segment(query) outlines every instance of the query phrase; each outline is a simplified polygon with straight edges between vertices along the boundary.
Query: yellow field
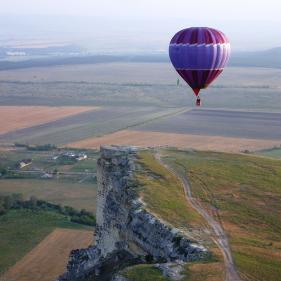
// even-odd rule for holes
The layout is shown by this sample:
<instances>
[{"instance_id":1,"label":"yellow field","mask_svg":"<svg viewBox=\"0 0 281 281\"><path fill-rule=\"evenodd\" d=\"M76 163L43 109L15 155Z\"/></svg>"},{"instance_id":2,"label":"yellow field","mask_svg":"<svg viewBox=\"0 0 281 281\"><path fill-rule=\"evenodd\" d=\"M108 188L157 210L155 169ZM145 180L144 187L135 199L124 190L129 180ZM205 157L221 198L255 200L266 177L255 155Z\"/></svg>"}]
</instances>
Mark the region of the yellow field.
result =
<instances>
[{"instance_id":1,"label":"yellow field","mask_svg":"<svg viewBox=\"0 0 281 281\"><path fill-rule=\"evenodd\" d=\"M17 281L52 281L65 271L69 255L71 250L79 248L87 248L93 241L93 232L91 231L78 230L62 229L56 229L50 234L38 245L4 274L1 280L10 281L14 280Z\"/></svg>"},{"instance_id":2,"label":"yellow field","mask_svg":"<svg viewBox=\"0 0 281 281\"><path fill-rule=\"evenodd\" d=\"M269 148L280 145L280 141L253 139L214 136L206 136L185 134L181 134L157 132L123 130L101 137L91 138L68 144L69 147L82 148L98 148L102 145L132 145L144 147L148 147L167 146L181 148L191 148L201 150L208 150L228 152L240 152L244 150L254 151Z\"/></svg>"},{"instance_id":3,"label":"yellow field","mask_svg":"<svg viewBox=\"0 0 281 281\"><path fill-rule=\"evenodd\" d=\"M59 107L41 106L0 106L0 134L2 134L19 129L31 127L37 125L43 124L48 122L55 121L60 119L81 113L92 110L97 109L97 107L75 106L63 106Z\"/></svg>"}]
</instances>

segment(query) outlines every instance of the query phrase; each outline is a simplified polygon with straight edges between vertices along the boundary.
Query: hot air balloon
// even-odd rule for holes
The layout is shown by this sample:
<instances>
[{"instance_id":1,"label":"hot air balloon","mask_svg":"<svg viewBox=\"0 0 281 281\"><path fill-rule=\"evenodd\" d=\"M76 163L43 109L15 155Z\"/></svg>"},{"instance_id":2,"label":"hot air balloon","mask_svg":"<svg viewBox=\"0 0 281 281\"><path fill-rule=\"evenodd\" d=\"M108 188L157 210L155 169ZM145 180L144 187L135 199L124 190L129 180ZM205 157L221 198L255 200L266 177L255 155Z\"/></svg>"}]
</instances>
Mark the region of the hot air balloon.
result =
<instances>
[{"instance_id":1,"label":"hot air balloon","mask_svg":"<svg viewBox=\"0 0 281 281\"><path fill-rule=\"evenodd\" d=\"M192 89L197 98L196 103L197 107L201 105L201 100L199 96L200 90L208 87L222 72L230 57L230 44L226 36L220 31L212 28L204 27L191 27L177 32L171 40L169 47L169 53L170 59L174 67L179 74L187 83Z\"/></svg>"}]
</instances>

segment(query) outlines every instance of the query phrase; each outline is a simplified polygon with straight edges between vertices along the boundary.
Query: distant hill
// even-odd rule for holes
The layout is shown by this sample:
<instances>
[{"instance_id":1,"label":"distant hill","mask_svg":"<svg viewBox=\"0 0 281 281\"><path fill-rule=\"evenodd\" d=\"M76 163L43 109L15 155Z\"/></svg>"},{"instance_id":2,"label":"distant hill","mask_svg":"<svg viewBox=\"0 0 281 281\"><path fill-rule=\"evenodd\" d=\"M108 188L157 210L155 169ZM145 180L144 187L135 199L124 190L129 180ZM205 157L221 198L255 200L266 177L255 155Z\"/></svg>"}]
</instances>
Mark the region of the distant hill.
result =
<instances>
[{"instance_id":1,"label":"distant hill","mask_svg":"<svg viewBox=\"0 0 281 281\"><path fill-rule=\"evenodd\" d=\"M138 54L132 55L128 54L126 55L105 55L77 56L51 57L42 59L32 59L20 61L0 61L0 70L17 69L23 68L38 67L43 67L59 65L66 65L89 64L105 63L120 62L138 62L151 63L149 62L164 63L169 62L169 58L167 54L156 54L146 55ZM277 47L269 50L252 52L237 52L232 54L229 66L253 67L281 68L281 47Z\"/></svg>"},{"instance_id":2,"label":"distant hill","mask_svg":"<svg viewBox=\"0 0 281 281\"><path fill-rule=\"evenodd\" d=\"M44 67L60 65L66 65L89 64L107 63L118 62L169 62L167 55L91 55L93 56L59 57L53 57L41 59L33 59L18 61L5 61L7 60L0 61L0 70L18 69L36 67Z\"/></svg>"},{"instance_id":3,"label":"distant hill","mask_svg":"<svg viewBox=\"0 0 281 281\"><path fill-rule=\"evenodd\" d=\"M281 68L281 47L277 47L269 50L252 52L245 52L233 53L231 58L230 65L233 66L237 66L256 67L260 67L277 68Z\"/></svg>"}]
</instances>

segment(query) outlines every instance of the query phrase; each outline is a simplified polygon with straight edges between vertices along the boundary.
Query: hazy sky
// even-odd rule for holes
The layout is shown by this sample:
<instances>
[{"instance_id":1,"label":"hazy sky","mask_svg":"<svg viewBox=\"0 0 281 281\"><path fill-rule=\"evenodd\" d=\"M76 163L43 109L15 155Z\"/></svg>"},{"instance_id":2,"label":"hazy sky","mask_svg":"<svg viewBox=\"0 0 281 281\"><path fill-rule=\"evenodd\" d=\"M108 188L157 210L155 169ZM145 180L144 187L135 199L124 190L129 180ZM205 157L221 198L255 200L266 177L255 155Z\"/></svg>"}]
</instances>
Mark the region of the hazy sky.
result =
<instances>
[{"instance_id":1,"label":"hazy sky","mask_svg":"<svg viewBox=\"0 0 281 281\"><path fill-rule=\"evenodd\" d=\"M196 19L199 15L202 19L211 20L215 18L220 18L220 20L227 20L231 19L236 20L242 19L267 20L278 20L280 23L280 11L281 5L278 0L216 0L193 1L187 0L104 0L12 0L1 0L1 13L51 14L91 15L95 15L111 17L134 17L136 16L140 18L153 17L158 19L180 17L186 17Z\"/></svg>"},{"instance_id":2,"label":"hazy sky","mask_svg":"<svg viewBox=\"0 0 281 281\"><path fill-rule=\"evenodd\" d=\"M143 49L147 45L160 50L164 48L166 43L177 30L191 26L212 26L220 29L227 34L235 50L262 49L281 46L281 19L280 15L281 3L277 0L192 0L70 0L0 0L0 14L5 17L9 15L11 19L15 19L15 23L9 24L7 32L11 32L11 25L18 29L26 27L25 31L40 33L40 27L44 33L48 31L48 37L53 32L67 35L85 37L90 36L89 40L93 43L95 38L110 45L110 38L128 40L133 44L141 44ZM31 17L26 21L28 15L45 15L45 17ZM4 32L5 26L1 25L0 31ZM50 20L51 16L55 19Z\"/></svg>"}]
</instances>

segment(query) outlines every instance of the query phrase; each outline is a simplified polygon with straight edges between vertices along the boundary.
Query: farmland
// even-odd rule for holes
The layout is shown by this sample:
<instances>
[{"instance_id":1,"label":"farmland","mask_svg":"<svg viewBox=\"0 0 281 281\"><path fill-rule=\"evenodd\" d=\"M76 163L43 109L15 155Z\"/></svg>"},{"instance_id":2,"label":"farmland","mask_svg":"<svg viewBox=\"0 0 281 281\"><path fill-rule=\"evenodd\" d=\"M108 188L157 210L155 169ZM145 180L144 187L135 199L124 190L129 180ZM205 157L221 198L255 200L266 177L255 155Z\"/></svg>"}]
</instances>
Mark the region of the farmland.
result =
<instances>
[{"instance_id":1,"label":"farmland","mask_svg":"<svg viewBox=\"0 0 281 281\"><path fill-rule=\"evenodd\" d=\"M281 93L280 88L280 70L276 69L231 67L226 69L221 77L206 91L202 91L203 104L204 108L213 110L198 110L186 111L194 106L194 97L189 88L183 82L176 86L177 75L169 63L127 63L116 62L108 63L56 66L0 71L0 101L1 105L20 106L68 106L80 108L92 106L99 109L80 113L57 120L47 120L42 124L34 124L28 127L23 126L14 131L12 121L4 125L11 128L10 132L0 134L0 144L8 144L19 142L34 144L50 143L62 146L93 138L107 135L124 130L159 132L177 134L200 135L241 138L279 140L280 115L272 115L280 112ZM257 150L271 147L258 145ZM158 145L152 136L152 145ZM179 145L176 141L170 145Z\"/></svg>"},{"instance_id":2,"label":"farmland","mask_svg":"<svg viewBox=\"0 0 281 281\"><path fill-rule=\"evenodd\" d=\"M109 107L107 108L86 112L58 120L39 125L26 128L0 135L0 143L11 143L18 142L32 144L43 144L50 143L58 145L62 145L89 137L102 135L147 122L165 116L177 113L183 109L171 108L166 108L140 107L136 108L132 107Z\"/></svg>"},{"instance_id":3,"label":"farmland","mask_svg":"<svg viewBox=\"0 0 281 281\"><path fill-rule=\"evenodd\" d=\"M0 194L4 194L19 193L23 195L25 199L29 199L32 195L39 199L45 200L52 203L69 206L73 207L77 209L85 209L92 212L96 212L96 185L91 183L83 183L59 180L27 179L6 179L0 181Z\"/></svg>"},{"instance_id":4,"label":"farmland","mask_svg":"<svg viewBox=\"0 0 281 281\"><path fill-rule=\"evenodd\" d=\"M53 280L65 271L65 269L68 259L70 251L77 248L86 248L92 244L93 236L93 231L68 229L55 229L41 242L34 248L12 267L9 270L3 277L10 280L33 281L43 280L44 281L49 281Z\"/></svg>"},{"instance_id":5,"label":"farmland","mask_svg":"<svg viewBox=\"0 0 281 281\"><path fill-rule=\"evenodd\" d=\"M214 136L183 134L146 131L124 130L104 136L103 137L91 138L69 144L70 147L83 148L97 148L101 145L133 145L143 147L150 147L167 146L183 148L191 148L205 150L210 150L232 152L241 152L246 150L251 151L259 150L281 145L279 140L268 140L241 138Z\"/></svg>"},{"instance_id":6,"label":"farmland","mask_svg":"<svg viewBox=\"0 0 281 281\"><path fill-rule=\"evenodd\" d=\"M3 134L15 130L34 126L57 120L84 112L94 110L94 107L61 107L31 106L0 106L0 134Z\"/></svg>"},{"instance_id":7,"label":"farmland","mask_svg":"<svg viewBox=\"0 0 281 281\"><path fill-rule=\"evenodd\" d=\"M236 111L214 110L200 110L196 110L186 111L182 113L158 120L153 121L149 123L134 127L134 130L153 131L182 134L207 135L242 138L272 140L277 140L281 141L281 133L279 129L281 126L281 114L277 113L246 112Z\"/></svg>"},{"instance_id":8,"label":"farmland","mask_svg":"<svg viewBox=\"0 0 281 281\"><path fill-rule=\"evenodd\" d=\"M88 138L68 145L79 148L97 148L103 144L135 145L148 147L151 146L168 146L199 149L234 152L261 150L275 146L279 147L281 144L281 134L279 129L281 126L281 113L275 113L249 112L237 111L215 110L195 110L187 110L152 120L132 127L127 130L120 131L97 138Z\"/></svg>"},{"instance_id":9,"label":"farmland","mask_svg":"<svg viewBox=\"0 0 281 281\"><path fill-rule=\"evenodd\" d=\"M59 66L6 71L0 71L0 104L5 105L80 105L124 106L145 107L149 106L156 107L189 107L194 105L194 97L189 88L182 82L180 86L176 87L176 74L169 63L108 63L106 64L80 65ZM280 112L280 102L281 96L279 76L281 71L277 69L253 68L230 68L226 69L223 74L206 93L202 92L202 96L204 100L204 107L211 108L240 109L258 111L275 111Z\"/></svg>"},{"instance_id":10,"label":"farmland","mask_svg":"<svg viewBox=\"0 0 281 281\"><path fill-rule=\"evenodd\" d=\"M51 212L39 211L35 212L31 210L19 209L21 210L13 210L4 215L0 216L0 258L0 273L2 273L17 262L20 259L28 253L35 246L56 228L81 229L85 229L90 230L90 228L70 222L69 222L65 216Z\"/></svg>"}]
</instances>

